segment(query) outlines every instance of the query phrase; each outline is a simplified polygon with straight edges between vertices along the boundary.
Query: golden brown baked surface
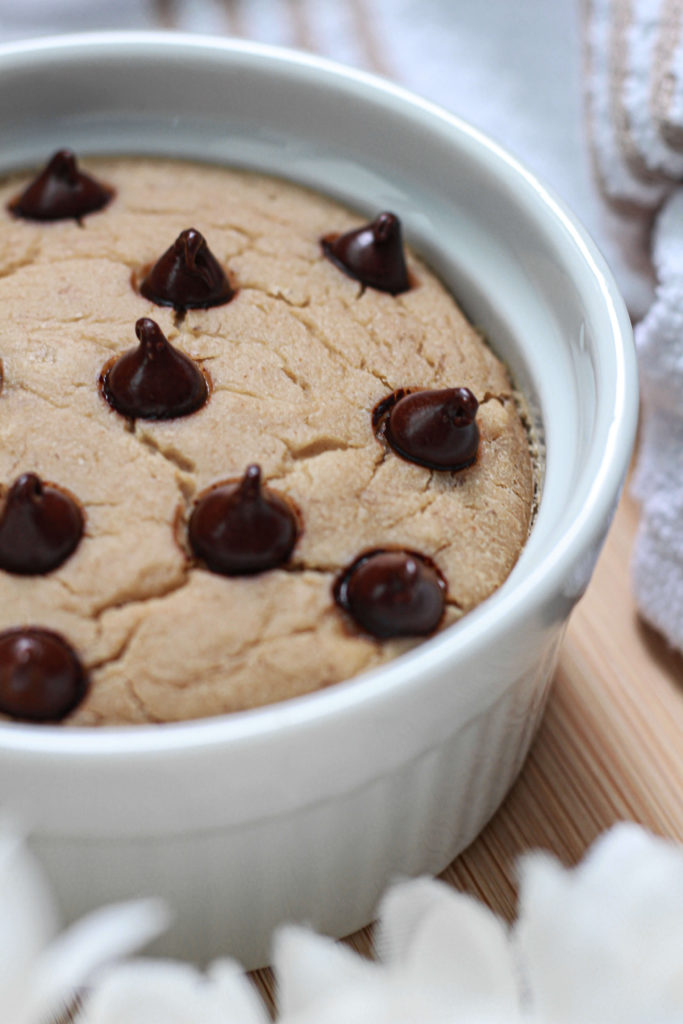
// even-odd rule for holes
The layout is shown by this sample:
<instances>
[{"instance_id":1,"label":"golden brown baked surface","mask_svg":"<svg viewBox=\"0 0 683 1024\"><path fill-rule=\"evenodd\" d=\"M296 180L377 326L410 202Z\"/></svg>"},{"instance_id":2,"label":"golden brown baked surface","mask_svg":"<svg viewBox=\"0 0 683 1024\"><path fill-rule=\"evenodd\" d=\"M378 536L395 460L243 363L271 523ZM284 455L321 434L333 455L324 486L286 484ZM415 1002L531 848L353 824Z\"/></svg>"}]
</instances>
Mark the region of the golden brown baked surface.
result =
<instances>
[{"instance_id":1,"label":"golden brown baked surface","mask_svg":"<svg viewBox=\"0 0 683 1024\"><path fill-rule=\"evenodd\" d=\"M66 722L81 725L179 720L256 706L314 690L385 662L415 644L412 640L377 641L353 628L334 603L331 587L337 572L366 550L396 546L416 550L433 559L449 584L445 626L484 599L507 577L527 537L534 484L528 443L505 371L427 267L407 254L414 287L397 297L361 287L320 256L320 236L358 226L363 219L321 196L270 178L188 163L121 159L84 161L85 168L117 189L113 204L81 222L34 223L11 217L5 205L28 178L15 177L0 186L0 354L5 375L0 400L0 488L28 470L68 488L86 511L85 537L71 558L47 576L26 577L0 572L0 629L36 624L59 632L75 647L91 675L90 694ZM292 499L301 512L304 528L289 565L258 576L227 578L195 565L185 549L184 524L196 494L218 480L240 476L249 463L260 463L266 483ZM210 399L201 410L185 418L162 422L136 420L134 427L105 404L97 385L104 362L135 345L134 323L151 316L176 346L197 360L213 381ZM403 460L377 441L370 422L372 409L389 391L404 388L470 387L478 399L481 440L476 464L458 473L436 472ZM190 225L201 232L239 290L229 305L188 312L183 318L142 298L131 286L131 275L160 255Z\"/></svg>"}]
</instances>

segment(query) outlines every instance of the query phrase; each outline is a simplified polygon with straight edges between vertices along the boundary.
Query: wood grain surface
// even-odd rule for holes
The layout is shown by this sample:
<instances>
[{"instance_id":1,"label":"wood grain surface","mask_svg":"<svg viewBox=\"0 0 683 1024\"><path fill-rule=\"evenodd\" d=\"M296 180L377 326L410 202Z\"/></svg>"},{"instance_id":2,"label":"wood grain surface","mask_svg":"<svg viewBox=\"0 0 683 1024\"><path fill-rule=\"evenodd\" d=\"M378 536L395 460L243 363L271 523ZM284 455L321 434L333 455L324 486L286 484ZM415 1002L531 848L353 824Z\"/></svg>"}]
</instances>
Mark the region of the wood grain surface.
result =
<instances>
[{"instance_id":1,"label":"wood grain surface","mask_svg":"<svg viewBox=\"0 0 683 1024\"><path fill-rule=\"evenodd\" d=\"M633 820L662 835L683 841L683 657L673 652L660 637L640 621L630 592L629 562L638 520L637 504L625 494L587 592L575 611L567 632L544 720L519 778L502 807L476 841L446 869L441 878L458 889L474 894L507 919L514 917L516 900L515 861L519 854L532 848L547 848L567 864L575 863L599 834L618 820ZM270 970L255 973L256 984L272 1008L273 980ZM365 929L347 940L355 950L370 955L371 929Z\"/></svg>"}]
</instances>

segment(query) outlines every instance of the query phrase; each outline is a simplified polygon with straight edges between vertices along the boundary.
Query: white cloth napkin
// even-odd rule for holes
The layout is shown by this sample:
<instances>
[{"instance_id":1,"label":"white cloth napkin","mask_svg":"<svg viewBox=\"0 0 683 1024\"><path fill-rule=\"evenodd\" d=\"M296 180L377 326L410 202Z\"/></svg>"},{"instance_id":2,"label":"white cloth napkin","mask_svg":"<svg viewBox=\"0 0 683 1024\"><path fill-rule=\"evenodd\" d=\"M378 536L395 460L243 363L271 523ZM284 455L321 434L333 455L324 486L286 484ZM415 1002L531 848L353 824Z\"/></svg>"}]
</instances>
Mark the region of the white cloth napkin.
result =
<instances>
[{"instance_id":1,"label":"white cloth napkin","mask_svg":"<svg viewBox=\"0 0 683 1024\"><path fill-rule=\"evenodd\" d=\"M683 0L588 0L586 30L589 77L589 120L597 173L607 202L614 206L626 232L651 233L651 258L657 281L654 303L636 328L642 391L642 436L632 490L642 503L642 517L634 551L633 574L636 597L643 617L664 634L673 646L683 650L683 189L679 184L683 179Z\"/></svg>"},{"instance_id":2,"label":"white cloth napkin","mask_svg":"<svg viewBox=\"0 0 683 1024\"><path fill-rule=\"evenodd\" d=\"M643 420L639 457L632 488L642 505L642 517L636 542L633 565L636 594L644 616L669 639L673 646L683 649L683 189L677 188L659 211L653 236L653 253L659 281L656 300L645 318L636 328L642 386Z\"/></svg>"}]
</instances>

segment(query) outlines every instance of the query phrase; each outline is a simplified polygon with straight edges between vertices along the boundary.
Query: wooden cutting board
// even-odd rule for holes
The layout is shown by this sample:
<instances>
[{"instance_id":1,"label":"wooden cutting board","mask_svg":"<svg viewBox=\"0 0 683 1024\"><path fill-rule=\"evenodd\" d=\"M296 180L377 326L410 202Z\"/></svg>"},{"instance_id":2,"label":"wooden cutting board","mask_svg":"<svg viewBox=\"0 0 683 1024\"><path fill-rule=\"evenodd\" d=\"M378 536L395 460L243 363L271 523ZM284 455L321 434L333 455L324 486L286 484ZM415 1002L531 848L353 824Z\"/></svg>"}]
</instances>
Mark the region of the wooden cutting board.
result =
<instances>
[{"instance_id":1,"label":"wooden cutting board","mask_svg":"<svg viewBox=\"0 0 683 1024\"><path fill-rule=\"evenodd\" d=\"M458 889L474 894L504 917L514 918L516 897L515 860L524 850L541 847L550 850L566 864L575 863L599 834L618 820L633 820L662 835L683 841L683 656L675 654L660 637L639 620L631 594L629 562L638 520L638 506L625 494L587 592L575 611L567 632L546 714L523 771L502 807L475 842L441 876ZM272 1007L273 981L270 970L256 973L257 985ZM367 955L372 950L369 928L348 939L353 948Z\"/></svg>"}]
</instances>

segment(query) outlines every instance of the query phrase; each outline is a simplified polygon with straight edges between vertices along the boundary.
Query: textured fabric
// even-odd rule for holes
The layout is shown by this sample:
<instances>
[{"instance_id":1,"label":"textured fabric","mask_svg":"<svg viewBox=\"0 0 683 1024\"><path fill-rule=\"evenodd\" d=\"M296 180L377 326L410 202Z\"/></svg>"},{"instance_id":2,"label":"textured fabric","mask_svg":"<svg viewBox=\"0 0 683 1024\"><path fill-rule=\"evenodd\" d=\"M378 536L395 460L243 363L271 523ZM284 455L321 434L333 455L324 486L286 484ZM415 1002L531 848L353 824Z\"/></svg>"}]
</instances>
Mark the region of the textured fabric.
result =
<instances>
[{"instance_id":1,"label":"textured fabric","mask_svg":"<svg viewBox=\"0 0 683 1024\"><path fill-rule=\"evenodd\" d=\"M651 259L657 277L654 301L635 330L642 386L642 432L638 461L631 488L642 504L642 516L632 564L635 593L642 615L668 638L673 646L683 650L683 187L683 0L588 0L586 28L589 124L599 182L607 201L619 212L625 230L651 231Z\"/></svg>"}]
</instances>

